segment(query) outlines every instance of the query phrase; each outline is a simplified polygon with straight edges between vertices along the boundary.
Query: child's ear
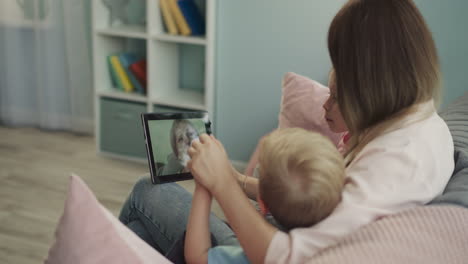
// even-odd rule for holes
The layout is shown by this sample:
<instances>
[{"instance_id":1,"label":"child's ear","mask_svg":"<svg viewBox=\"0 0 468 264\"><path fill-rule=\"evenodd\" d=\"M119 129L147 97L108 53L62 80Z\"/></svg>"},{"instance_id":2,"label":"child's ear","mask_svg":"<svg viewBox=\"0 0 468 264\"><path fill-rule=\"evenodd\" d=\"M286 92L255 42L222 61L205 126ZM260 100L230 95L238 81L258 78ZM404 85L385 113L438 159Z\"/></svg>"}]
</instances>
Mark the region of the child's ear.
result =
<instances>
[{"instance_id":1,"label":"child's ear","mask_svg":"<svg viewBox=\"0 0 468 264\"><path fill-rule=\"evenodd\" d=\"M261 214L265 216L265 215L270 212L269 211L262 199L261 200L260 196L257 197L257 201L258 203L260 208Z\"/></svg>"}]
</instances>

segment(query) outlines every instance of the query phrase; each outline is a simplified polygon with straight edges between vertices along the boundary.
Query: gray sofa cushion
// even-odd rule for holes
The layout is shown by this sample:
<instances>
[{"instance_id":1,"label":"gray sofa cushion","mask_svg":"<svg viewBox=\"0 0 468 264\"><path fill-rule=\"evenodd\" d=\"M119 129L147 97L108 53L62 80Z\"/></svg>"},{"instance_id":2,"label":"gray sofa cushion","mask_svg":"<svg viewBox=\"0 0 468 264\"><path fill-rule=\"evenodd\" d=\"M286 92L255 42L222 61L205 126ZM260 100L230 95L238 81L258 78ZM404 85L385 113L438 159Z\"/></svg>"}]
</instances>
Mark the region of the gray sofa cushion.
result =
<instances>
[{"instance_id":1,"label":"gray sofa cushion","mask_svg":"<svg viewBox=\"0 0 468 264\"><path fill-rule=\"evenodd\" d=\"M455 166L454 172L443 194L440 195L433 200L430 204L454 204L463 206L468 208L468 92L438 114L445 120L449 128L453 138L455 150L454 152Z\"/></svg>"}]
</instances>

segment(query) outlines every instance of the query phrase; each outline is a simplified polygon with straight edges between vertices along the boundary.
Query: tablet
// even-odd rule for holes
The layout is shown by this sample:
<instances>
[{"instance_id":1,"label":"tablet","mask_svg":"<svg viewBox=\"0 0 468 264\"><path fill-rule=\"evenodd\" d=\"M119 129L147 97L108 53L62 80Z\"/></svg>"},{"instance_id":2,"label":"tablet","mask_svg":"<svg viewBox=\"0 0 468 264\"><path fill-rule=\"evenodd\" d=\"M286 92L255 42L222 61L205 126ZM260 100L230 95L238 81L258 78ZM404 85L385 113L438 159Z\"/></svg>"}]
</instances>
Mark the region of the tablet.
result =
<instances>
[{"instance_id":1,"label":"tablet","mask_svg":"<svg viewBox=\"0 0 468 264\"><path fill-rule=\"evenodd\" d=\"M193 177L187 168L187 164L190 158L187 152L193 140L197 140L200 135L206 133L211 135L211 124L207 112L180 112L178 113L145 113L141 114L145 139L148 162L152 181L153 184L165 183L192 179Z\"/></svg>"}]
</instances>

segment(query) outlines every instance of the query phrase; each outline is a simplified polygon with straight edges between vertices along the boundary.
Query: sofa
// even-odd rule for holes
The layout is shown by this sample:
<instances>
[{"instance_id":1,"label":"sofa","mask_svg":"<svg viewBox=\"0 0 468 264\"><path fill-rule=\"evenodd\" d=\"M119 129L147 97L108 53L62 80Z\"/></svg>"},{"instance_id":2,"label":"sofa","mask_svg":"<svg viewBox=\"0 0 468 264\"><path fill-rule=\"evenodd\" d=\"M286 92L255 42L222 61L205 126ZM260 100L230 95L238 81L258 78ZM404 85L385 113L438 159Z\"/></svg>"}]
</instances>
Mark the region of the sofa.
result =
<instances>
[{"instance_id":1,"label":"sofa","mask_svg":"<svg viewBox=\"0 0 468 264\"><path fill-rule=\"evenodd\" d=\"M364 227L345 237L336 244L319 252L310 262L315 264L320 263L445 263L468 263L468 92L438 113L447 124L453 137L455 169L451 178L443 193L431 201L428 205L408 210L385 217Z\"/></svg>"},{"instance_id":2,"label":"sofa","mask_svg":"<svg viewBox=\"0 0 468 264\"><path fill-rule=\"evenodd\" d=\"M468 263L468 92L442 109L439 114L447 124L453 137L455 169L451 178L443 193L437 197L426 206L409 210L389 216L368 225L343 238L335 245L322 250L311 259L311 263ZM338 135L331 132L320 123L322 108L324 86L303 76L288 72L283 80L283 92L279 117L279 128L296 126L326 134L336 145ZM248 176L254 174L258 152L258 146L249 162L245 171Z\"/></svg>"},{"instance_id":3,"label":"sofa","mask_svg":"<svg viewBox=\"0 0 468 264\"><path fill-rule=\"evenodd\" d=\"M440 115L446 122L453 137L455 149L455 170L444 192L427 205L391 215L365 226L345 237L336 244L321 251L309 262L314 263L468 263L468 92L466 94L440 111ZM123 225L105 208L100 204L85 183L76 175L71 177L69 190L63 214L56 229L55 240L44 263L170 263L166 259ZM327 95L325 87L310 79L293 73L287 73L283 81L283 94L279 119L279 127L304 126L310 130L323 129L323 117L319 114L322 102ZM246 172L250 174L255 166L257 157L254 151ZM321 133L326 134L336 143L339 136L324 129ZM314 115L305 114L314 112Z\"/></svg>"},{"instance_id":4,"label":"sofa","mask_svg":"<svg viewBox=\"0 0 468 264\"><path fill-rule=\"evenodd\" d=\"M430 204L453 204L463 206L468 209L468 92L456 100L443 109L439 114L447 124L453 137L454 145L454 151L455 168L452 176L443 194L435 198Z\"/></svg>"}]
</instances>

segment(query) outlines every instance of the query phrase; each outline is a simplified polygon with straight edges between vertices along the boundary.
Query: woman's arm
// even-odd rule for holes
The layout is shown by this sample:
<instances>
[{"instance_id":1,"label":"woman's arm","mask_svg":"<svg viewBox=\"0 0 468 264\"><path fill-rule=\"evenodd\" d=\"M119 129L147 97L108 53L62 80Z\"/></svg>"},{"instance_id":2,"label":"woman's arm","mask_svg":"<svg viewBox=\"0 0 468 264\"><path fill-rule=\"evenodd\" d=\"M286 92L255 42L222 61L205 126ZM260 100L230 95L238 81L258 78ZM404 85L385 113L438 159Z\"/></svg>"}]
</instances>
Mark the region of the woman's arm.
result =
<instances>
[{"instance_id":1,"label":"woman's arm","mask_svg":"<svg viewBox=\"0 0 468 264\"><path fill-rule=\"evenodd\" d=\"M187 226L184 251L185 259L188 264L197 263L201 263L206 264L208 261L208 251L211 247L211 241L209 227L209 219L211 204L211 194L204 187L197 183L195 189L192 202L192 206Z\"/></svg>"},{"instance_id":2,"label":"woman's arm","mask_svg":"<svg viewBox=\"0 0 468 264\"><path fill-rule=\"evenodd\" d=\"M235 177L239 185L247 196L248 197L253 200L257 200L258 188L258 179L254 177L248 176L235 171Z\"/></svg>"},{"instance_id":3,"label":"woman's arm","mask_svg":"<svg viewBox=\"0 0 468 264\"><path fill-rule=\"evenodd\" d=\"M215 197L220 204L229 222L237 236L247 256L252 263L263 263L270 243L277 229L265 221L250 203L248 199L236 181L237 173L232 167L221 143L211 136L202 135L199 142L194 142L189 150L189 154L192 158L189 164L192 173L197 181L204 185Z\"/></svg>"}]
</instances>

